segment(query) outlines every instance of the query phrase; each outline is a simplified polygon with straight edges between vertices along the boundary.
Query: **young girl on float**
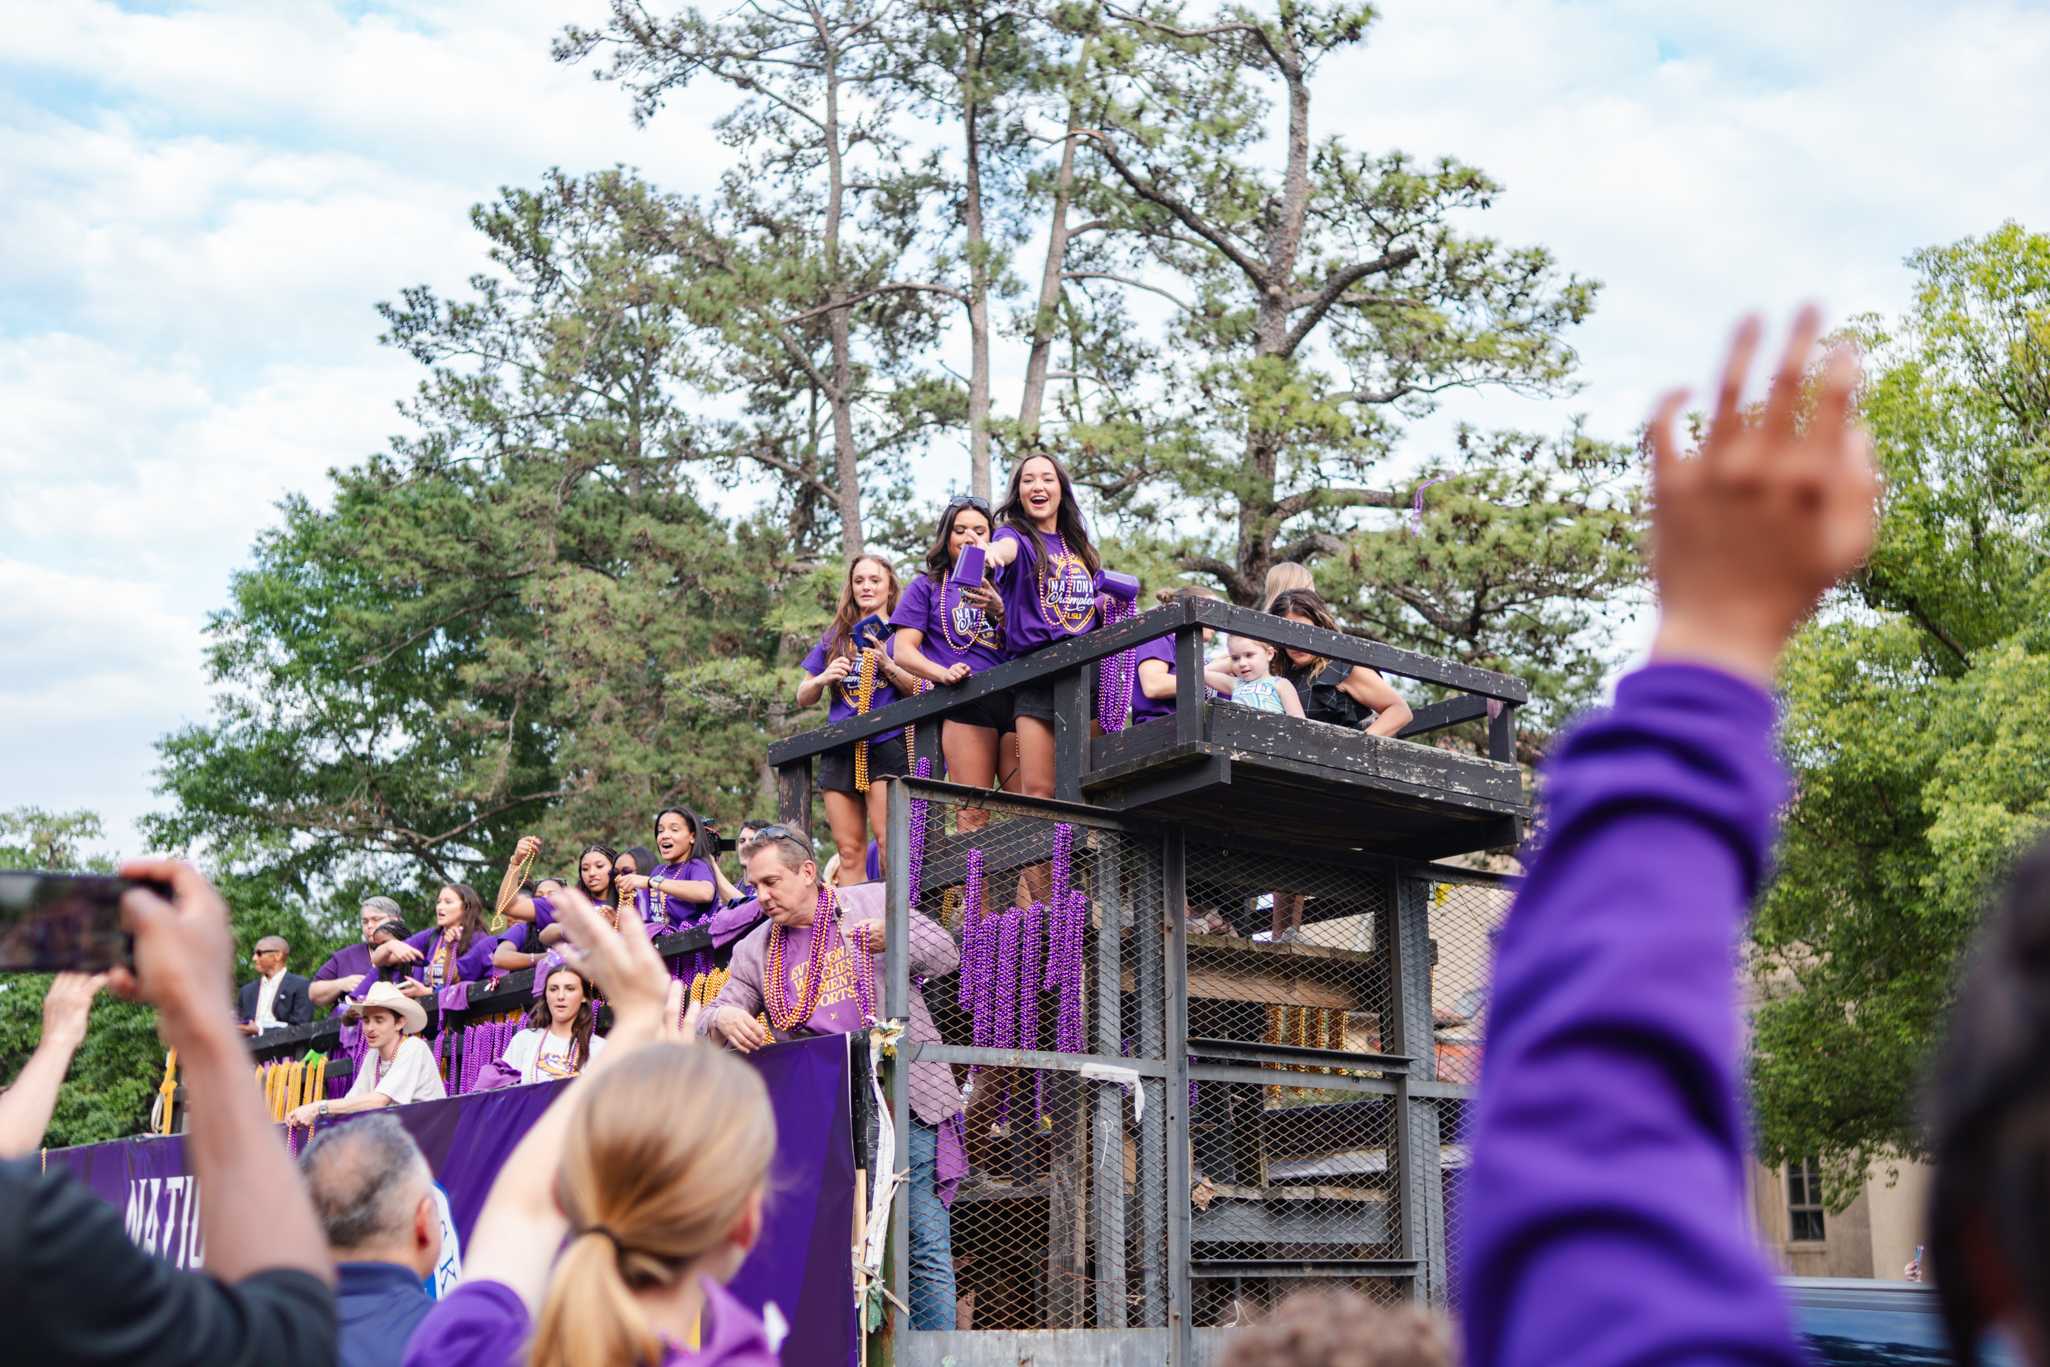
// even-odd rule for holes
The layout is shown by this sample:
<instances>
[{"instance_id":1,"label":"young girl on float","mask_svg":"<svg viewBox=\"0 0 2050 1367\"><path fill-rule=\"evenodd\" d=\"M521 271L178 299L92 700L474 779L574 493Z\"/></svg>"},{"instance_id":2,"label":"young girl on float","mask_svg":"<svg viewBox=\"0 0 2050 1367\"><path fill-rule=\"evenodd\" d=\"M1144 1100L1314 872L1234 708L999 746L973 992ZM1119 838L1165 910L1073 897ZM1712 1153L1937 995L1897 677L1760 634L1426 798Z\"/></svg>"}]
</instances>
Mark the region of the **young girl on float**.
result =
<instances>
[{"instance_id":1,"label":"young girl on float","mask_svg":"<svg viewBox=\"0 0 2050 1367\"><path fill-rule=\"evenodd\" d=\"M828 724L839 723L917 692L921 681L896 660L896 639L886 626L898 606L899 588L894 568L878 556L862 555L851 560L832 623L800 664L805 676L796 693L797 706L808 709L829 694ZM834 842L841 855L843 882L860 882L866 842L872 833L887 860L887 785L872 781L909 773L905 736L901 730L869 739L864 759L854 742L820 754L816 773Z\"/></svg>"},{"instance_id":2,"label":"young girl on float","mask_svg":"<svg viewBox=\"0 0 2050 1367\"><path fill-rule=\"evenodd\" d=\"M1274 677L1271 671L1277 655L1276 647L1250 637L1233 636L1228 639L1229 678L1223 681L1228 687L1222 689L1233 703L1253 710L1301 718L1306 714L1293 685L1288 679Z\"/></svg>"},{"instance_id":3,"label":"young girl on float","mask_svg":"<svg viewBox=\"0 0 2050 1367\"><path fill-rule=\"evenodd\" d=\"M397 986L410 996L425 997L453 983L476 981L487 975L497 941L488 934L482 896L468 884L454 884L441 887L434 908L435 924L404 941L384 944L372 949L372 963L380 967L405 966L409 976Z\"/></svg>"},{"instance_id":4,"label":"young girl on float","mask_svg":"<svg viewBox=\"0 0 2050 1367\"><path fill-rule=\"evenodd\" d=\"M1361 730L1375 736L1394 736L1413 719L1412 709L1378 672L1366 667L1327 659L1307 650L1284 648L1287 663L1280 674L1294 686L1306 718ZM1268 612L1289 621L1333 631L1340 629L1330 608L1313 589L1295 589L1281 592L1268 606Z\"/></svg>"},{"instance_id":5,"label":"young girl on float","mask_svg":"<svg viewBox=\"0 0 2050 1367\"><path fill-rule=\"evenodd\" d=\"M623 915L615 932L573 888L558 911L612 1009L614 1025L606 1048L522 1139L499 1172L464 1250L464 1278L418 1325L406 1347L406 1367L615 1367L619 1364L658 1364L662 1367L777 1367L761 1320L724 1288L760 1235L766 1178L778 1138L766 1090L756 1070L719 1049L693 1045L696 1007L677 1026L682 984L673 984L635 914Z\"/></svg>"},{"instance_id":6,"label":"young girl on float","mask_svg":"<svg viewBox=\"0 0 2050 1367\"><path fill-rule=\"evenodd\" d=\"M1050 455L1033 455L1015 466L1005 499L996 512L997 527L987 553L987 563L998 575L1003 603L1005 643L1012 658L1025 656L1094 630L1099 624L1098 596L1102 588L1102 563L1082 520L1068 471ZM1055 780L1053 680L1020 686L1012 695L1019 754L1019 787L1027 796L1053 797Z\"/></svg>"},{"instance_id":7,"label":"young girl on float","mask_svg":"<svg viewBox=\"0 0 2050 1367\"><path fill-rule=\"evenodd\" d=\"M734 891L714 860L715 845L704 820L688 808L670 807L657 814L655 829L657 862L646 876L638 873L619 875L614 879L622 899L631 897L650 929L659 932L694 925L710 915Z\"/></svg>"},{"instance_id":8,"label":"young girl on float","mask_svg":"<svg viewBox=\"0 0 2050 1367\"><path fill-rule=\"evenodd\" d=\"M520 1084L575 1076L597 1057L606 1045L603 1037L594 1036L595 1014L586 979L577 969L560 965L546 972L545 984L529 1010L525 1029L513 1036L500 1060L508 1069L517 1071Z\"/></svg>"},{"instance_id":9,"label":"young girl on float","mask_svg":"<svg viewBox=\"0 0 2050 1367\"><path fill-rule=\"evenodd\" d=\"M926 570L906 587L893 615L895 657L909 673L939 685L952 686L1005 661L1002 598L984 573L976 572L971 581L956 573L965 549L987 547L993 530L988 503L965 495L950 502L942 514L925 562ZM1015 725L1010 695L987 697L949 714L941 730L945 771L950 781L978 788L1003 787L1016 767ZM959 817L962 830L979 827L988 814L964 809Z\"/></svg>"}]
</instances>

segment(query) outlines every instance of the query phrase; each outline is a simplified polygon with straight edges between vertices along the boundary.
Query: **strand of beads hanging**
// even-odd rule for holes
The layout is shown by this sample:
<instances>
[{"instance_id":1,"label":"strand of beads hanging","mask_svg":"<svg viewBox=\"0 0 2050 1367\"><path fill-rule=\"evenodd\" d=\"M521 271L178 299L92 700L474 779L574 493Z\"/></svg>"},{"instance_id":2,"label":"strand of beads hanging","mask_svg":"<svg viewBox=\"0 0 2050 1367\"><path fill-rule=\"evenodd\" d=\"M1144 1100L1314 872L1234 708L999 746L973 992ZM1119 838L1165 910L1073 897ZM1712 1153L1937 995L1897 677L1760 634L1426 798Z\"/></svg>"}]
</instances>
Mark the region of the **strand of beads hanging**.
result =
<instances>
[{"instance_id":1,"label":"strand of beads hanging","mask_svg":"<svg viewBox=\"0 0 2050 1367\"><path fill-rule=\"evenodd\" d=\"M1035 902L1023 912L1021 924L1017 1016L1017 1048L1036 1051L1039 1047L1040 998L1043 987L1043 944L1046 908L1044 903ZM1051 1124L1044 1107L1044 1070L1034 1069L1033 1106L1031 1115L1035 1123L1043 1127Z\"/></svg>"},{"instance_id":2,"label":"strand of beads hanging","mask_svg":"<svg viewBox=\"0 0 2050 1367\"><path fill-rule=\"evenodd\" d=\"M1074 890L1069 893L1066 911L1059 917L1060 933L1058 979L1057 984L1060 995L1056 1031L1056 1047L1063 1053L1084 1053L1083 976L1084 944L1088 911L1087 897L1081 890Z\"/></svg>"},{"instance_id":3,"label":"strand of beads hanging","mask_svg":"<svg viewBox=\"0 0 2050 1367\"><path fill-rule=\"evenodd\" d=\"M957 981L957 1005L963 1011L972 1014L975 1001L975 972L978 926L983 906L984 852L979 848L971 848L966 852L960 937L962 950L962 958Z\"/></svg>"},{"instance_id":4,"label":"strand of beads hanging","mask_svg":"<svg viewBox=\"0 0 2050 1367\"><path fill-rule=\"evenodd\" d=\"M1072 880L1072 857L1076 828L1070 823L1056 823L1052 841L1051 880L1048 908L1049 925L1048 936L1049 945L1046 966L1041 982L1041 990L1052 990L1056 985L1054 953L1060 931L1057 927L1068 903L1068 895Z\"/></svg>"},{"instance_id":5,"label":"strand of beads hanging","mask_svg":"<svg viewBox=\"0 0 2050 1367\"><path fill-rule=\"evenodd\" d=\"M879 1018L877 1010L877 987L872 932L878 923L864 921L850 928L849 937L854 963L854 981L857 1003L864 1025L874 1024Z\"/></svg>"},{"instance_id":6,"label":"strand of beads hanging","mask_svg":"<svg viewBox=\"0 0 2050 1367\"><path fill-rule=\"evenodd\" d=\"M785 928L779 923L772 923L768 934L765 957L763 993L768 1018L773 1028L787 1033L804 1024L814 1014L825 975L825 963L831 940L838 937L838 903L831 886L820 885L806 964L806 979L795 1005L789 1002L785 950Z\"/></svg>"},{"instance_id":7,"label":"strand of beads hanging","mask_svg":"<svg viewBox=\"0 0 2050 1367\"><path fill-rule=\"evenodd\" d=\"M1130 718L1136 672L1136 646L1100 660L1097 693L1099 725L1105 734L1115 734L1125 729ZM1132 619L1137 613L1136 603L1106 596L1102 608L1102 626L1107 629Z\"/></svg>"},{"instance_id":8,"label":"strand of beads hanging","mask_svg":"<svg viewBox=\"0 0 2050 1367\"><path fill-rule=\"evenodd\" d=\"M926 799L916 798L911 801L908 826L908 905L916 910L920 899L924 856L926 851L928 804ZM932 764L930 756L918 758L914 768L915 777L923 780L931 778Z\"/></svg>"},{"instance_id":9,"label":"strand of beads hanging","mask_svg":"<svg viewBox=\"0 0 2050 1367\"><path fill-rule=\"evenodd\" d=\"M852 700L857 716L865 715L871 710L876 690L876 681L882 657L881 649L865 646L861 651L855 695ZM870 786L870 741L863 739L855 743L854 768L854 785L857 793L866 793Z\"/></svg>"},{"instance_id":10,"label":"strand of beads hanging","mask_svg":"<svg viewBox=\"0 0 2050 1367\"><path fill-rule=\"evenodd\" d=\"M1067 635L1081 634L1088 629L1097 612L1096 590L1085 561L1069 552L1060 534L1053 534L1054 548L1050 551L1041 546L1036 602L1042 621L1051 628Z\"/></svg>"}]
</instances>

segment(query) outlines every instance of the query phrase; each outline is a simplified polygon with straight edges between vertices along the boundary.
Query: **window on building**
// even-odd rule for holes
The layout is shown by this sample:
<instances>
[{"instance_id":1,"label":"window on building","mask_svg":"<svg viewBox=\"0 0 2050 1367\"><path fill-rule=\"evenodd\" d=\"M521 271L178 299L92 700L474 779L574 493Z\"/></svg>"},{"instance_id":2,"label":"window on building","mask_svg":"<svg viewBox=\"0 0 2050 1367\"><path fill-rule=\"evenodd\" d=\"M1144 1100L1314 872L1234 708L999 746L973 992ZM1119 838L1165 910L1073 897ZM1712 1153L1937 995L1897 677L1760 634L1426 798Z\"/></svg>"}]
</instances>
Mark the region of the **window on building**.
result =
<instances>
[{"instance_id":1,"label":"window on building","mask_svg":"<svg viewBox=\"0 0 2050 1367\"><path fill-rule=\"evenodd\" d=\"M1812 1158L1801 1162L1788 1164L1786 1175L1789 1239L1793 1242L1821 1242L1825 1240L1825 1216L1818 1162Z\"/></svg>"}]
</instances>

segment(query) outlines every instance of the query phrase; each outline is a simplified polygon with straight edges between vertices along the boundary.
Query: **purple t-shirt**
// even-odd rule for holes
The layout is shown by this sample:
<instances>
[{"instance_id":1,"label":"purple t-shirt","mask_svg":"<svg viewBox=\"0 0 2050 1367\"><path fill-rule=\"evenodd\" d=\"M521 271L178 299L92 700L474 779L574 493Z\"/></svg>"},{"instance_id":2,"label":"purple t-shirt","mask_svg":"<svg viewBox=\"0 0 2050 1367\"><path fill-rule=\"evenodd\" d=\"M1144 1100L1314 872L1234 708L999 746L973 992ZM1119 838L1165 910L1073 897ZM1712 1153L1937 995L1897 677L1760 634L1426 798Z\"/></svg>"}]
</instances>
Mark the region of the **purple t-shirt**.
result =
<instances>
[{"instance_id":1,"label":"purple t-shirt","mask_svg":"<svg viewBox=\"0 0 2050 1367\"><path fill-rule=\"evenodd\" d=\"M920 575L905 588L889 624L894 628L910 628L921 632L920 652L929 660L943 668L965 662L973 672L997 666L1007 659L1000 630L981 609L962 601L961 588L950 579L944 584L935 584L929 575Z\"/></svg>"},{"instance_id":2,"label":"purple t-shirt","mask_svg":"<svg viewBox=\"0 0 2050 1367\"><path fill-rule=\"evenodd\" d=\"M1159 699L1148 697L1139 685L1136 671L1150 660L1164 662L1172 679L1176 665L1174 636L1168 635L1149 640L1138 647L1135 653L1135 675L1132 699L1132 714L1134 724L1174 715L1176 710L1174 695Z\"/></svg>"},{"instance_id":3,"label":"purple t-shirt","mask_svg":"<svg viewBox=\"0 0 2050 1367\"><path fill-rule=\"evenodd\" d=\"M359 942L345 946L333 954L316 970L312 980L316 982L331 981L358 975L371 976L375 971L370 959L370 945ZM336 999L331 1008L331 1014L340 1013L349 1003L349 994L345 993Z\"/></svg>"},{"instance_id":4,"label":"purple t-shirt","mask_svg":"<svg viewBox=\"0 0 2050 1367\"><path fill-rule=\"evenodd\" d=\"M1620 683L1613 708L1556 743L1546 769L1547 833L1499 936L1470 1164L1458 1191L1465 1229L1455 1273L1467 1361L1477 1367L1675 1363L1797 1364L1805 1361L1764 1253L1749 1226L1736 956L1750 902L1763 882L1786 777L1773 752L1773 699L1758 686L1698 665L1652 664Z\"/></svg>"},{"instance_id":5,"label":"purple t-shirt","mask_svg":"<svg viewBox=\"0 0 2050 1367\"><path fill-rule=\"evenodd\" d=\"M1100 590L1100 575L1092 575L1081 556L1067 550L1058 534L1039 533L1040 547L1031 548L1013 528L1003 527L994 535L992 546L1008 541L1019 547L1016 558L1001 571L998 582L1005 606L1004 637L1013 658L1094 630L1099 620L1097 597Z\"/></svg>"},{"instance_id":6,"label":"purple t-shirt","mask_svg":"<svg viewBox=\"0 0 2050 1367\"><path fill-rule=\"evenodd\" d=\"M692 902L668 893L656 894L651 887L636 894L636 907L651 930L664 926L679 928L694 922L716 908L718 900L716 874L710 862L702 858L693 858L678 864L661 864L651 871L650 877L676 881L703 881L713 885L714 895L702 902Z\"/></svg>"},{"instance_id":7,"label":"purple t-shirt","mask_svg":"<svg viewBox=\"0 0 2050 1367\"><path fill-rule=\"evenodd\" d=\"M859 662L839 685L829 688L828 724L849 720L857 715L856 706L859 689ZM829 659L827 638L823 636L799 665L808 676L815 676L824 670ZM879 670L871 701L871 710L877 710L898 699L900 695ZM901 730L880 734L870 739L877 744L902 736ZM883 650L890 659L895 659L895 638L892 634L884 643Z\"/></svg>"},{"instance_id":8,"label":"purple t-shirt","mask_svg":"<svg viewBox=\"0 0 2050 1367\"><path fill-rule=\"evenodd\" d=\"M489 975L492 954L498 939L485 933L473 937L470 948L457 958L439 983L431 982L431 970L442 932L440 926L432 926L409 937L405 943L420 951L424 957L421 961L406 966L408 975L432 986L440 987L459 982L477 981Z\"/></svg>"},{"instance_id":9,"label":"purple t-shirt","mask_svg":"<svg viewBox=\"0 0 2050 1367\"><path fill-rule=\"evenodd\" d=\"M406 1342L403 1367L516 1367L526 1361L523 1350L533 1324L522 1298L504 1283L486 1280L461 1283L436 1303ZM664 1357L664 1367L779 1367L760 1318L713 1280L700 1279L706 1300L700 1322L700 1347L694 1351L671 1343Z\"/></svg>"}]
</instances>

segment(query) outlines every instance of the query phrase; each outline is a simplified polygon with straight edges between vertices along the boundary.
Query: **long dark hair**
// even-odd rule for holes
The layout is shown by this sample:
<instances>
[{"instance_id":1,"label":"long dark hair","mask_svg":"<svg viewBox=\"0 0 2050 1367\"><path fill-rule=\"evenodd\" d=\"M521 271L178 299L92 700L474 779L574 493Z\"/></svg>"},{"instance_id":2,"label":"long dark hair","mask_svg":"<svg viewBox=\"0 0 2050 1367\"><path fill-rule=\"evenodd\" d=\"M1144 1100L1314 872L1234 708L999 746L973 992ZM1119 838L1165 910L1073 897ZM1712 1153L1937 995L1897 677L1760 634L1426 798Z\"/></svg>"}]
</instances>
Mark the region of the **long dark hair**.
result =
<instances>
[{"instance_id":1,"label":"long dark hair","mask_svg":"<svg viewBox=\"0 0 2050 1367\"><path fill-rule=\"evenodd\" d=\"M854 573L863 562L872 562L883 568L887 583L887 598L883 613L885 620L895 610L900 594L900 585L894 566L884 557L871 553L863 553L852 558L849 562L833 620L827 634L827 655L854 654L853 627L865 615L856 602L853 587Z\"/></svg>"},{"instance_id":2,"label":"long dark hair","mask_svg":"<svg viewBox=\"0 0 2050 1367\"><path fill-rule=\"evenodd\" d=\"M571 1024L571 1046L568 1060L573 1071L579 1071L589 1056L591 1039L595 1022L595 1014L591 998L591 984L579 970L565 965L552 969L544 980L542 994L536 997L528 1010L526 1027L546 1031L552 1026L552 1016L547 1005L546 986L556 975L569 973L577 977L583 989L583 999Z\"/></svg>"},{"instance_id":3,"label":"long dark hair","mask_svg":"<svg viewBox=\"0 0 2050 1367\"><path fill-rule=\"evenodd\" d=\"M2050 1054L2050 840L2025 853L2011 872L1965 958L1946 1032L1924 1087L1928 1134L1935 1170L1928 1215L1930 1268L1957 1364L1974 1367L1978 1342L2000 1309L1988 1293L1988 1270L1975 1252L1991 1254L2018 1297L2020 1314L2039 1328L2050 1327L2050 1123L2050 1093L2043 1062Z\"/></svg>"},{"instance_id":4,"label":"long dark hair","mask_svg":"<svg viewBox=\"0 0 2050 1367\"><path fill-rule=\"evenodd\" d=\"M952 568L954 558L950 551L949 546L958 516L964 511L974 511L982 515L995 531L995 520L986 502L973 496L961 496L950 501L941 514L934 538L924 559L927 576L936 586L944 584Z\"/></svg>"},{"instance_id":5,"label":"long dark hair","mask_svg":"<svg viewBox=\"0 0 2050 1367\"><path fill-rule=\"evenodd\" d=\"M688 807L670 806L657 812L653 825L658 831L662 817L674 813L684 818L692 836L691 849L685 860L703 859L709 861L716 858L716 840L704 819ZM640 876L650 876L651 869L638 869Z\"/></svg>"},{"instance_id":6,"label":"long dark hair","mask_svg":"<svg viewBox=\"0 0 2050 1367\"><path fill-rule=\"evenodd\" d=\"M460 931L452 953L451 970L454 958L459 958L470 950L476 937L487 933L485 908L482 897L474 887L465 883L452 883L445 886L457 894L463 909Z\"/></svg>"},{"instance_id":7,"label":"long dark hair","mask_svg":"<svg viewBox=\"0 0 2050 1367\"><path fill-rule=\"evenodd\" d=\"M592 852L599 852L607 858L609 868L606 885L603 891L595 900L608 907L616 907L618 900L616 881L617 852L611 847L601 842L593 842L585 846L578 854L574 884L579 891L589 896L589 889L583 880L582 867L584 859Z\"/></svg>"},{"instance_id":8,"label":"long dark hair","mask_svg":"<svg viewBox=\"0 0 2050 1367\"><path fill-rule=\"evenodd\" d=\"M1333 613L1321 596L1311 589L1295 589L1279 593L1267 608L1267 612L1278 617L1296 615L1307 619L1312 625L1331 631L1341 630ZM1290 662L1285 664L1285 672L1314 677L1325 669L1329 661L1321 656L1314 656L1308 665L1299 667ZM1286 661L1287 656L1278 654L1277 658Z\"/></svg>"},{"instance_id":9,"label":"long dark hair","mask_svg":"<svg viewBox=\"0 0 2050 1367\"><path fill-rule=\"evenodd\" d=\"M1047 460L1055 471L1061 494L1056 516L1056 531L1071 554L1079 554L1093 577L1101 568L1100 556L1090 540L1075 494L1071 476L1059 460L1045 453L1034 453L1014 465L1004 500L997 509L994 521L1015 531L1020 538L1036 577L1043 574L1045 558L1041 551L1040 535L1022 501L1020 490L1023 471L1032 459Z\"/></svg>"}]
</instances>

